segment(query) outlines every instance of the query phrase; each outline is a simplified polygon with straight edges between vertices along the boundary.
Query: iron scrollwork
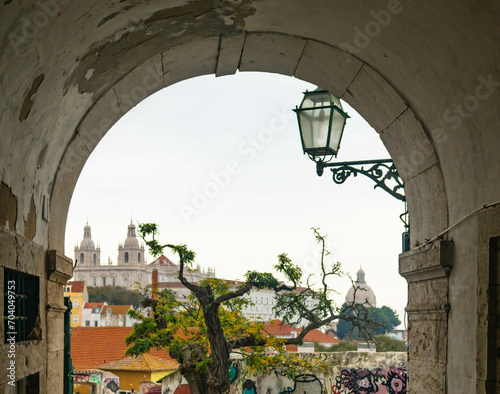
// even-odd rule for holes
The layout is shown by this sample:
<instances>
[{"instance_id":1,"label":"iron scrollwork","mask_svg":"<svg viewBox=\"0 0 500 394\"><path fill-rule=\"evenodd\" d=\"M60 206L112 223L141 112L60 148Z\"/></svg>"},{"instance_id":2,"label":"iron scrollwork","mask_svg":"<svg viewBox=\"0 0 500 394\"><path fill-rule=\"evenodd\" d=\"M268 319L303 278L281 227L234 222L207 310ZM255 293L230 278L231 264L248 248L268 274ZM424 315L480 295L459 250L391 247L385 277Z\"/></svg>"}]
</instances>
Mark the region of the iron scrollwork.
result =
<instances>
[{"instance_id":1,"label":"iron scrollwork","mask_svg":"<svg viewBox=\"0 0 500 394\"><path fill-rule=\"evenodd\" d=\"M405 201L404 189L404 184L398 173L392 160L388 159L384 159L380 160L373 160L350 162L324 163L324 167L329 167L333 175L333 181L338 184L344 183L351 175L355 177L359 174L364 175L373 180L376 184L374 188L380 187L394 197L402 201ZM393 186L388 186L389 181L396 184ZM370 165L370 167L365 169L364 165ZM361 166L359 168L355 166Z\"/></svg>"}]
</instances>

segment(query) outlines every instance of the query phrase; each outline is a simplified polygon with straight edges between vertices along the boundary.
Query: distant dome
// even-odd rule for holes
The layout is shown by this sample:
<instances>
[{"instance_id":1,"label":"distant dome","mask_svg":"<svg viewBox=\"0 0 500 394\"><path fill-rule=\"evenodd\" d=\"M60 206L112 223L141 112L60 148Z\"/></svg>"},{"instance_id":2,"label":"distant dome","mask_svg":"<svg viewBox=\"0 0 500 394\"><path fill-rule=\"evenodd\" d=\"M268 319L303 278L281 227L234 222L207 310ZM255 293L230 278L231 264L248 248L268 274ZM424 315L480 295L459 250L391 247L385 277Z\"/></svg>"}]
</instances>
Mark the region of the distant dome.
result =
<instances>
[{"instance_id":1,"label":"distant dome","mask_svg":"<svg viewBox=\"0 0 500 394\"><path fill-rule=\"evenodd\" d=\"M128 231L126 240L124 242L124 248L139 248L139 242L136 236L136 234L135 229L136 229L135 225L131 222L128 226Z\"/></svg>"},{"instance_id":2,"label":"distant dome","mask_svg":"<svg viewBox=\"0 0 500 394\"><path fill-rule=\"evenodd\" d=\"M80 245L80 249L94 249L95 245L92 239L91 238L91 228L87 223L84 227L84 237Z\"/></svg>"},{"instance_id":3,"label":"distant dome","mask_svg":"<svg viewBox=\"0 0 500 394\"><path fill-rule=\"evenodd\" d=\"M350 288L344 300L348 303L352 303L353 301L357 304L364 304L366 303L373 307L376 307L376 297L373 291L370 286L366 284L365 277L365 273L361 267L357 274L357 279L353 287ZM355 293L355 299L353 298Z\"/></svg>"}]
</instances>

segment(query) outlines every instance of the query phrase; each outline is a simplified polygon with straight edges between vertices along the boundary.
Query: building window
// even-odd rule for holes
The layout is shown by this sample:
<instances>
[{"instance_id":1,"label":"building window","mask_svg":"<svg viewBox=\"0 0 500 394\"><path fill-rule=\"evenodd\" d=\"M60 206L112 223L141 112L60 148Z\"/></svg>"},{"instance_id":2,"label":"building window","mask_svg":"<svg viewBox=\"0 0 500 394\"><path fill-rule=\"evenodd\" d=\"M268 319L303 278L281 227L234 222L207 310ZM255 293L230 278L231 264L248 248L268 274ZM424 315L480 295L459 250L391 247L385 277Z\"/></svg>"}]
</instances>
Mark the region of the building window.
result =
<instances>
[{"instance_id":1,"label":"building window","mask_svg":"<svg viewBox=\"0 0 500 394\"><path fill-rule=\"evenodd\" d=\"M95 277L93 279L93 286L97 286L97 281Z\"/></svg>"},{"instance_id":2,"label":"building window","mask_svg":"<svg viewBox=\"0 0 500 394\"><path fill-rule=\"evenodd\" d=\"M73 302L73 306L74 308L78 308L79 304L78 300L74 300Z\"/></svg>"},{"instance_id":3,"label":"building window","mask_svg":"<svg viewBox=\"0 0 500 394\"><path fill-rule=\"evenodd\" d=\"M94 321L94 326L97 327L98 325L98 321Z\"/></svg>"},{"instance_id":4,"label":"building window","mask_svg":"<svg viewBox=\"0 0 500 394\"><path fill-rule=\"evenodd\" d=\"M66 292L71 292L71 289L68 285L66 288Z\"/></svg>"},{"instance_id":5,"label":"building window","mask_svg":"<svg viewBox=\"0 0 500 394\"><path fill-rule=\"evenodd\" d=\"M106 277L102 277L102 285L105 286L106 286Z\"/></svg>"},{"instance_id":6,"label":"building window","mask_svg":"<svg viewBox=\"0 0 500 394\"><path fill-rule=\"evenodd\" d=\"M90 325L90 320L86 320L85 322L85 326L89 327Z\"/></svg>"},{"instance_id":7,"label":"building window","mask_svg":"<svg viewBox=\"0 0 500 394\"><path fill-rule=\"evenodd\" d=\"M126 251L124 257L125 263L128 263L129 259L128 251L127 253Z\"/></svg>"},{"instance_id":8,"label":"building window","mask_svg":"<svg viewBox=\"0 0 500 394\"><path fill-rule=\"evenodd\" d=\"M138 256L138 261L140 264L141 260L141 254L139 251Z\"/></svg>"},{"instance_id":9,"label":"building window","mask_svg":"<svg viewBox=\"0 0 500 394\"><path fill-rule=\"evenodd\" d=\"M19 380L15 381L15 388L12 390L8 390L5 392L12 393L26 393L28 394L33 393L37 393L41 392L40 390L39 377L39 373L35 373L37 374L30 375Z\"/></svg>"},{"instance_id":10,"label":"building window","mask_svg":"<svg viewBox=\"0 0 500 394\"><path fill-rule=\"evenodd\" d=\"M80 264L84 264L84 255L82 252L80 255Z\"/></svg>"},{"instance_id":11,"label":"building window","mask_svg":"<svg viewBox=\"0 0 500 394\"><path fill-rule=\"evenodd\" d=\"M38 339L40 329L39 306L39 278L35 276L29 275L16 271L5 269L4 274L4 322L5 344L13 339L18 342L34 339Z\"/></svg>"},{"instance_id":12,"label":"building window","mask_svg":"<svg viewBox=\"0 0 500 394\"><path fill-rule=\"evenodd\" d=\"M112 278L112 286L115 286L116 284L116 279L114 278Z\"/></svg>"},{"instance_id":13,"label":"building window","mask_svg":"<svg viewBox=\"0 0 500 394\"><path fill-rule=\"evenodd\" d=\"M79 317L78 315L73 315L73 323L78 323Z\"/></svg>"},{"instance_id":14,"label":"building window","mask_svg":"<svg viewBox=\"0 0 500 394\"><path fill-rule=\"evenodd\" d=\"M93 265L96 265L96 254L93 254Z\"/></svg>"}]
</instances>

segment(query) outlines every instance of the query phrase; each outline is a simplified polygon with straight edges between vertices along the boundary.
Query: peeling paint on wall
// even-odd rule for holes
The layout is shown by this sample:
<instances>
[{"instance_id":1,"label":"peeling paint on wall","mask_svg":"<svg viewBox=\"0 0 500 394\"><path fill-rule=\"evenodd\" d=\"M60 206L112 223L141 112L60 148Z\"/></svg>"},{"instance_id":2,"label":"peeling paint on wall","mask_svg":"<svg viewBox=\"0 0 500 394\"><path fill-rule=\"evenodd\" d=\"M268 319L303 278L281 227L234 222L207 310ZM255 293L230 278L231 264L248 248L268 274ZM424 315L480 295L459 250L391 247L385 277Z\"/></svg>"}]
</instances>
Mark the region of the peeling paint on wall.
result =
<instances>
[{"instance_id":1,"label":"peeling paint on wall","mask_svg":"<svg viewBox=\"0 0 500 394\"><path fill-rule=\"evenodd\" d=\"M31 198L30 205L30 210L27 218L25 222L24 221L25 235L24 233L25 238L29 240L33 240L36 234L36 218L37 220L36 209L33 195Z\"/></svg>"},{"instance_id":2,"label":"peeling paint on wall","mask_svg":"<svg viewBox=\"0 0 500 394\"><path fill-rule=\"evenodd\" d=\"M17 214L17 207L18 203L17 198L12 192L11 188L4 183L2 181L0 184L0 225L10 230L15 231L16 226Z\"/></svg>"},{"instance_id":3,"label":"peeling paint on wall","mask_svg":"<svg viewBox=\"0 0 500 394\"><path fill-rule=\"evenodd\" d=\"M22 105L21 110L19 116L19 121L21 122L25 120L28 116L34 103L32 98L35 94L39 88L45 77L46 76L42 73L35 78L29 91L26 95Z\"/></svg>"},{"instance_id":4,"label":"peeling paint on wall","mask_svg":"<svg viewBox=\"0 0 500 394\"><path fill-rule=\"evenodd\" d=\"M245 25L245 18L254 14L256 10L251 5L254 0L232 1L228 0L215 2L211 0L191 1L183 6L168 8L154 12L149 18L137 22L131 21L125 33L121 32L111 35L105 40L93 43L85 54L76 59L76 66L65 84L65 93L72 86L78 86L79 93L92 93L95 100L122 77L159 52L184 44L197 38L203 38L240 31ZM110 14L99 22L98 26L101 26L118 15L121 11Z\"/></svg>"}]
</instances>

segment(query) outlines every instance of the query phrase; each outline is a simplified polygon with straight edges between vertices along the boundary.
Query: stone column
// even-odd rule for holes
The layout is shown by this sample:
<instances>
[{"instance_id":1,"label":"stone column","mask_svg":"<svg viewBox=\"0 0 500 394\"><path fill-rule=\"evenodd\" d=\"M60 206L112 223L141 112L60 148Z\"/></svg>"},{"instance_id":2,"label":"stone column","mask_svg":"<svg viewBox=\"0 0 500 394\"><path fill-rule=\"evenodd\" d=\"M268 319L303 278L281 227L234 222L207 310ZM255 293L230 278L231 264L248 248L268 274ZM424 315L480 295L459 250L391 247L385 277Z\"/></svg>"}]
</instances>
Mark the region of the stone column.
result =
<instances>
[{"instance_id":1,"label":"stone column","mask_svg":"<svg viewBox=\"0 0 500 394\"><path fill-rule=\"evenodd\" d=\"M401 254L399 260L399 272L408 281L408 294L409 300L406 308L409 322L409 387L412 393L446 393L446 373L448 330L448 321L449 301L448 297L449 275L452 266L453 246L452 241L438 241L438 242Z\"/></svg>"},{"instance_id":2,"label":"stone column","mask_svg":"<svg viewBox=\"0 0 500 394\"><path fill-rule=\"evenodd\" d=\"M477 299L476 359L476 393L481 394L500 392L500 207L491 207L478 214L478 228L479 232L478 243Z\"/></svg>"},{"instance_id":3,"label":"stone column","mask_svg":"<svg viewBox=\"0 0 500 394\"><path fill-rule=\"evenodd\" d=\"M73 269L72 260L55 250L50 250L47 254L47 357L47 387L53 388L54 392L63 392L64 372L64 313L67 309L64 305L64 298L63 285L71 278Z\"/></svg>"}]
</instances>

